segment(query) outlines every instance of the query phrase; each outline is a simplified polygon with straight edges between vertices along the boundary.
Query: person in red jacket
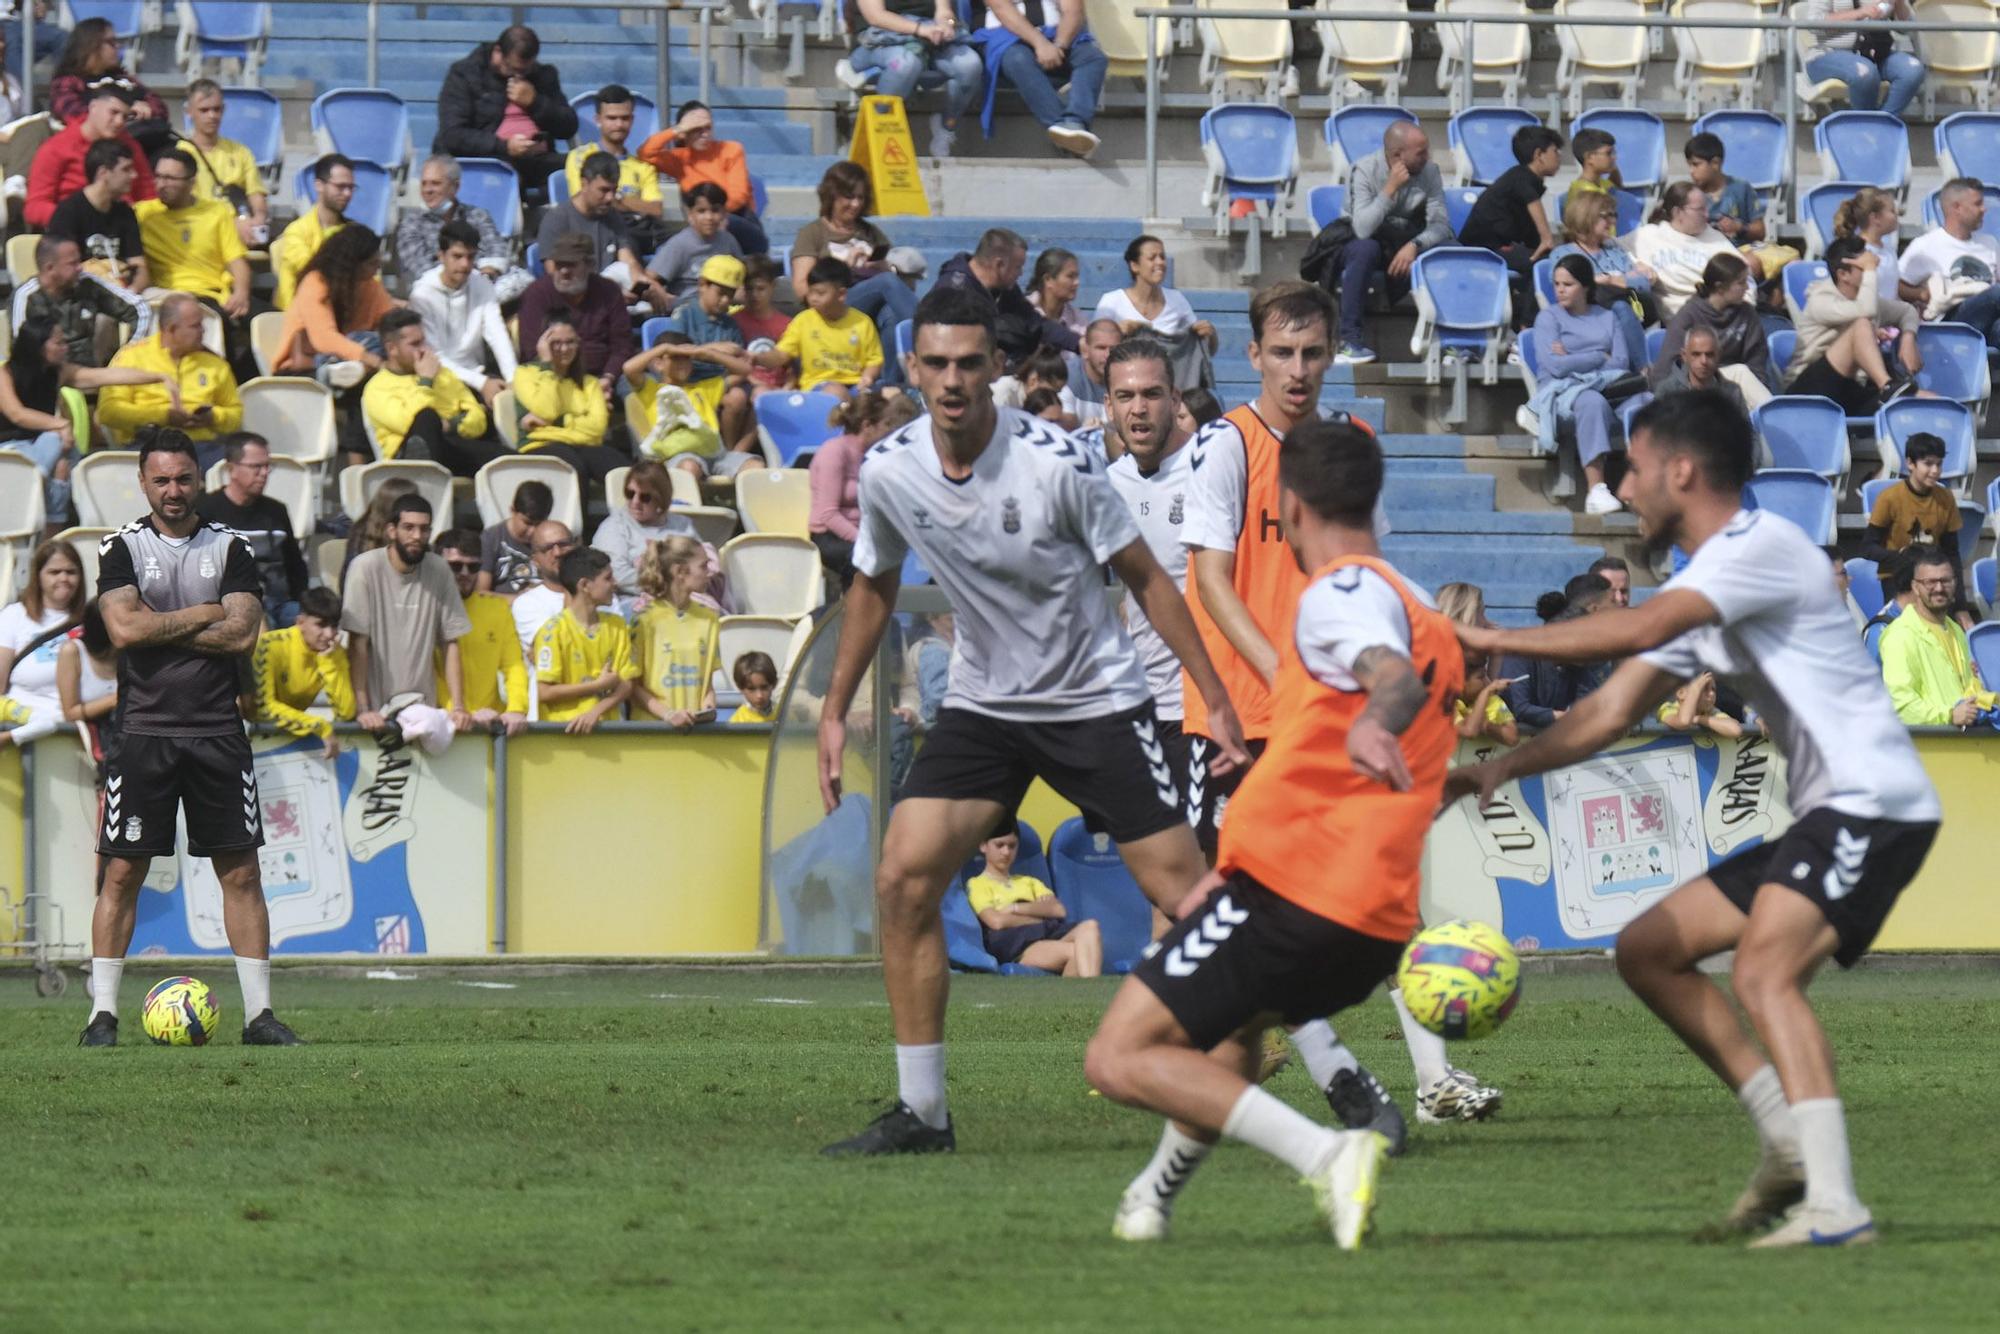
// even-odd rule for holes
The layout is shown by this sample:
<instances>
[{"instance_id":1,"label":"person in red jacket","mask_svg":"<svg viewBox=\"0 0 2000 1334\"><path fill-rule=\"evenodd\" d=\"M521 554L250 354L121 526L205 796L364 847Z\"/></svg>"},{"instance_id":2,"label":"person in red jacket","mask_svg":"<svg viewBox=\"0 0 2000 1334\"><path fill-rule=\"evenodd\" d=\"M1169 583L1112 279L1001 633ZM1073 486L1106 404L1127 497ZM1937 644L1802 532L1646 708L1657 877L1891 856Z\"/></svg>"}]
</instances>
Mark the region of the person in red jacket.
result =
<instances>
[{"instance_id":1,"label":"person in red jacket","mask_svg":"<svg viewBox=\"0 0 2000 1334\"><path fill-rule=\"evenodd\" d=\"M121 138L132 150L136 177L128 200L135 202L156 198L154 179L147 157L136 140L124 132L129 107L124 95L114 89L100 89L93 94L84 115L47 140L36 154L30 168L24 218L30 229L45 230L56 205L88 184L83 160L91 145L103 139Z\"/></svg>"}]
</instances>

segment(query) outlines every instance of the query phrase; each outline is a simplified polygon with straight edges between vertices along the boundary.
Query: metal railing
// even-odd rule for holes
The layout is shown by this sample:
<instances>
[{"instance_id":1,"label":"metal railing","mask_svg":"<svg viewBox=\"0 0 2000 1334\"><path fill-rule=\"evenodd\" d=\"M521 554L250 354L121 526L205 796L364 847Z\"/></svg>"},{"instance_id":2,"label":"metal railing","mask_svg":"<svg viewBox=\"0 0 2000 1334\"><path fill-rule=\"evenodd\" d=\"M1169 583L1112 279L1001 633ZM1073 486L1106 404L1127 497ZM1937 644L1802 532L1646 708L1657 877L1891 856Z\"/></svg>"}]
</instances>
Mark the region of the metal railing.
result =
<instances>
[{"instance_id":1,"label":"metal railing","mask_svg":"<svg viewBox=\"0 0 2000 1334\"><path fill-rule=\"evenodd\" d=\"M1767 31L1784 34L1782 45L1783 79L1779 90L1784 103L1788 153L1796 153L1798 118L1797 78L1801 67L1796 33L1817 33L1831 27L1859 31L1877 29L1893 32L2000 33L2000 23L1978 24L1907 21L1831 24L1783 17L1750 19L1645 17L1638 19L1538 13L1508 14L1343 9L1339 11L1272 9L1227 11L1226 19L1292 23L1323 22L1331 20L1395 22L1460 29L1461 51L1458 73L1461 106L1474 106L1474 31L1477 26L1525 26L1532 29L1582 27ZM1161 100L1161 67L1157 23L1146 22L1145 130L1147 218L1159 218L1159 164L1158 129ZM1187 6L1151 5L1133 11L1141 19L1179 20L1206 16L1203 11Z\"/></svg>"}]
</instances>

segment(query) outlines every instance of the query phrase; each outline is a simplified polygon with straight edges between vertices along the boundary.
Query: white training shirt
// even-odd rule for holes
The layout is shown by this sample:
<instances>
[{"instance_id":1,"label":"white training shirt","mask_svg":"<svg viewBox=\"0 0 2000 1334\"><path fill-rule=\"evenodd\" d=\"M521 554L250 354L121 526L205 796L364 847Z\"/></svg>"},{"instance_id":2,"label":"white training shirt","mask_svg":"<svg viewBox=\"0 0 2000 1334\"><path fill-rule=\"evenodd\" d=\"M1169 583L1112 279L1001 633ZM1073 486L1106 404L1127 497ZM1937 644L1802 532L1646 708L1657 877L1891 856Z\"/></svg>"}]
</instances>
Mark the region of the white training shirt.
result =
<instances>
[{"instance_id":1,"label":"white training shirt","mask_svg":"<svg viewBox=\"0 0 2000 1334\"><path fill-rule=\"evenodd\" d=\"M1983 267L1988 281L2000 276L2000 254L1991 237L1979 232L1963 242L1952 236L1941 227L1934 227L1910 243L1899 259L1900 280L1915 285L1925 285L1934 274L1943 273L1949 276L1961 258L1973 260ZM1884 295L1894 295L1884 289ZM1971 276L1978 276L1976 269Z\"/></svg>"},{"instance_id":2,"label":"white training shirt","mask_svg":"<svg viewBox=\"0 0 2000 1334\"><path fill-rule=\"evenodd\" d=\"M1796 525L1767 511L1740 511L1662 590L1685 588L1701 594L1720 612L1721 624L1702 626L1643 656L1646 662L1684 680L1710 670L1744 697L1768 725L1787 766L1788 803L1795 818L1824 807L1859 818L1922 821L1941 819L1939 800L1910 739L1832 581L1826 554Z\"/></svg>"},{"instance_id":3,"label":"white training shirt","mask_svg":"<svg viewBox=\"0 0 2000 1334\"><path fill-rule=\"evenodd\" d=\"M1093 456L1052 424L1011 408L999 408L994 434L963 483L946 479L928 414L890 435L865 453L858 482L860 517L852 563L863 575L876 576L901 568L907 550L914 548L957 613L955 639L944 706L1022 722L1057 722L1099 717L1139 707L1148 700L1145 678L1130 639L1107 596L1103 566L1114 554L1140 540L1139 531Z\"/></svg>"},{"instance_id":4,"label":"white training shirt","mask_svg":"<svg viewBox=\"0 0 2000 1334\"><path fill-rule=\"evenodd\" d=\"M1135 456L1128 452L1110 466L1106 476L1126 505L1152 553L1184 593L1189 554L1181 539L1190 480L1188 447L1185 443L1165 458L1153 473L1143 473ZM1135 602L1126 603L1126 624L1142 663L1159 718L1171 720L1184 719L1182 664Z\"/></svg>"},{"instance_id":5,"label":"white training shirt","mask_svg":"<svg viewBox=\"0 0 2000 1334\"><path fill-rule=\"evenodd\" d=\"M1349 694L1362 688L1351 671L1357 658L1370 647L1386 647L1407 657L1411 651L1411 632L1406 607L1391 582L1378 572L1365 566L1346 566L1312 582L1302 596L1294 628L1295 645L1303 666L1322 684ZM1404 588L1423 606L1436 609L1428 592L1397 574Z\"/></svg>"},{"instance_id":6,"label":"white training shirt","mask_svg":"<svg viewBox=\"0 0 2000 1334\"><path fill-rule=\"evenodd\" d=\"M1193 480L1189 518L1180 538L1186 546L1235 552L1244 520L1247 488L1247 448L1241 430L1225 416L1203 426L1183 452L1189 452ZM1375 536L1379 542L1392 531L1379 497L1374 512ZM1281 440L1282 433L1272 431Z\"/></svg>"}]
</instances>

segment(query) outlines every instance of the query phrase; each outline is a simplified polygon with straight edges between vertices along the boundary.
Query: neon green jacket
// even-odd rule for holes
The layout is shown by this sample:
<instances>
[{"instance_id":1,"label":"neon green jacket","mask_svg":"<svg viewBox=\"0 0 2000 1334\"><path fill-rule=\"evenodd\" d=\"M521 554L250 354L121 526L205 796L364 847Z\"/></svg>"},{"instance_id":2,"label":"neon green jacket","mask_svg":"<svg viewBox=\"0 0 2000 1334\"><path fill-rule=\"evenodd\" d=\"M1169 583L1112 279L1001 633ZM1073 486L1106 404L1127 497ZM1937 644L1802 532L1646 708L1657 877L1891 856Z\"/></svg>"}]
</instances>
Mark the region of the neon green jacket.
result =
<instances>
[{"instance_id":1,"label":"neon green jacket","mask_svg":"<svg viewBox=\"0 0 2000 1334\"><path fill-rule=\"evenodd\" d=\"M1947 617L1942 627L1932 628L1914 610L1907 610L1888 625L1880 640L1883 675L1899 717L1908 725L1948 725L1952 709L1961 700L1971 695L1982 709L1994 706L1995 695L1985 689L1972 662L1966 633L1954 620ZM1962 671L1938 636L1940 628L1954 641Z\"/></svg>"}]
</instances>

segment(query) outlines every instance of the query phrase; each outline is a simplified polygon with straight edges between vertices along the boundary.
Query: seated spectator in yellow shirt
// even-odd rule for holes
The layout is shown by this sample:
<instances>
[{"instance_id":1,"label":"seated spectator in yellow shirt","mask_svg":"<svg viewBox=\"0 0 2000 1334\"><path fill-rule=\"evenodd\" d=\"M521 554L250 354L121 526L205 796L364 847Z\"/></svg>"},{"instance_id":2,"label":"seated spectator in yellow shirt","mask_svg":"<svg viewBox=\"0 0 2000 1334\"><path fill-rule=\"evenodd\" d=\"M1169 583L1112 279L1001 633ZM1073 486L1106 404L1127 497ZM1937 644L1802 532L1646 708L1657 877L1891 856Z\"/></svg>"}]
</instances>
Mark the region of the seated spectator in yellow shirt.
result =
<instances>
[{"instance_id":1,"label":"seated spectator in yellow shirt","mask_svg":"<svg viewBox=\"0 0 2000 1334\"><path fill-rule=\"evenodd\" d=\"M870 388L883 371L883 351L874 321L846 306L846 293L852 282L852 269L838 259L822 258L814 261L806 291L807 309L793 318L775 349L757 353L753 359L758 366L779 370L798 362L798 384L805 390L821 390L845 401L852 391Z\"/></svg>"},{"instance_id":2,"label":"seated spectator in yellow shirt","mask_svg":"<svg viewBox=\"0 0 2000 1334\"><path fill-rule=\"evenodd\" d=\"M608 555L587 547L570 551L559 563L559 577L567 596L565 608L535 634L533 655L540 692L540 715L543 721L564 721L570 734L586 734L627 700L639 671L633 660L629 628L621 616L600 610L614 599L616 591Z\"/></svg>"},{"instance_id":3,"label":"seated spectator in yellow shirt","mask_svg":"<svg viewBox=\"0 0 2000 1334\"><path fill-rule=\"evenodd\" d=\"M1703 673L1683 684L1673 697L1661 704L1656 712L1659 721L1671 731L1686 733L1704 733L1720 737L1735 738L1745 734L1744 724L1718 708L1716 680L1713 673Z\"/></svg>"},{"instance_id":4,"label":"seated spectator in yellow shirt","mask_svg":"<svg viewBox=\"0 0 2000 1334\"><path fill-rule=\"evenodd\" d=\"M268 188L252 153L246 145L219 136L225 108L222 89L214 79L200 78L188 84L184 106L191 133L185 138L196 165L195 191L197 198L225 203L235 216L236 231L243 246L262 246L269 242Z\"/></svg>"},{"instance_id":5,"label":"seated spectator in yellow shirt","mask_svg":"<svg viewBox=\"0 0 2000 1334\"><path fill-rule=\"evenodd\" d=\"M612 208L623 217L632 247L638 256L649 256L667 237L664 222L664 207L657 168L629 153L628 139L634 124L636 104L633 94L620 84L602 86L596 97L596 117L601 143L591 144L578 140L565 158L565 177L572 197L582 189L581 168L585 160L599 151L617 158L618 180Z\"/></svg>"},{"instance_id":6,"label":"seated spectator in yellow shirt","mask_svg":"<svg viewBox=\"0 0 2000 1334\"><path fill-rule=\"evenodd\" d=\"M251 272L230 205L196 195L197 170L193 157L183 149L170 149L161 154L154 168L158 197L134 205L154 285L205 299L230 321L244 320L250 312Z\"/></svg>"},{"instance_id":7,"label":"seated spectator in yellow shirt","mask_svg":"<svg viewBox=\"0 0 2000 1334\"><path fill-rule=\"evenodd\" d=\"M158 374L161 380L142 384L110 384L100 390L97 418L118 443L127 440L143 425L165 425L183 430L201 446L240 429L244 414L237 381L226 360L203 347L203 306L191 296L176 292L161 302L157 334L124 346L112 360L111 366ZM220 444L199 451L206 466L222 455ZM178 406L167 385L176 386Z\"/></svg>"},{"instance_id":8,"label":"seated spectator in yellow shirt","mask_svg":"<svg viewBox=\"0 0 2000 1334\"><path fill-rule=\"evenodd\" d=\"M513 381L521 452L559 459L576 471L586 491L600 483L617 467L629 461L617 451L603 447L610 420L606 393L599 381L587 373L580 360L581 336L565 312L551 311L535 348L535 360L519 365Z\"/></svg>"},{"instance_id":9,"label":"seated spectator in yellow shirt","mask_svg":"<svg viewBox=\"0 0 2000 1334\"><path fill-rule=\"evenodd\" d=\"M1071 923L1062 904L1049 887L1033 877L1011 873L1019 848L1018 833L1010 828L981 844L986 864L984 872L967 881L968 901L981 923L985 947L999 963L1018 963L1071 977L1091 978L1101 975L1103 950L1100 928L1094 919Z\"/></svg>"},{"instance_id":10,"label":"seated spectator in yellow shirt","mask_svg":"<svg viewBox=\"0 0 2000 1334\"><path fill-rule=\"evenodd\" d=\"M693 597L708 584L707 553L697 540L684 536L672 536L649 547L639 569L640 588L653 601L637 622L637 653L640 671L635 693L639 708L684 733L698 721L712 720L715 701L712 680L719 663L719 614Z\"/></svg>"},{"instance_id":11,"label":"seated spectator in yellow shirt","mask_svg":"<svg viewBox=\"0 0 2000 1334\"><path fill-rule=\"evenodd\" d=\"M778 679L777 668L769 655L757 650L740 654L732 667L732 678L744 701L727 720L731 724L768 724L776 721L774 694Z\"/></svg>"},{"instance_id":12,"label":"seated spectator in yellow shirt","mask_svg":"<svg viewBox=\"0 0 2000 1334\"><path fill-rule=\"evenodd\" d=\"M453 576L472 627L458 642L465 701L455 701L444 678L442 653L437 654L437 694L447 709L462 708L482 727L500 723L511 737L525 728L529 701L528 677L509 598L477 589L482 563L482 533L469 528L453 528L440 535L433 544Z\"/></svg>"},{"instance_id":13,"label":"seated spectator in yellow shirt","mask_svg":"<svg viewBox=\"0 0 2000 1334\"><path fill-rule=\"evenodd\" d=\"M1951 613L1957 599L1957 586L1951 557L1937 545L1909 547L1903 554L1910 570L1912 598L1904 612L1891 621L1878 642L1884 679L1899 717L1908 725L1969 727L1977 721L1980 712L1995 706L1995 695L1981 679L1971 656L1968 636Z\"/></svg>"},{"instance_id":14,"label":"seated spectator in yellow shirt","mask_svg":"<svg viewBox=\"0 0 2000 1334\"><path fill-rule=\"evenodd\" d=\"M273 245L270 262L277 281L273 303L280 310L288 309L302 275L325 240L348 224L345 215L356 190L352 159L336 153L323 156L313 166L315 202L287 226Z\"/></svg>"},{"instance_id":15,"label":"seated spectator in yellow shirt","mask_svg":"<svg viewBox=\"0 0 2000 1334\"><path fill-rule=\"evenodd\" d=\"M427 340L420 312L401 306L383 316L378 325L384 363L362 390L362 407L381 459L426 459L443 464L458 476L474 476L483 465L510 452L491 436L485 402L442 365Z\"/></svg>"},{"instance_id":16,"label":"seated spectator in yellow shirt","mask_svg":"<svg viewBox=\"0 0 2000 1334\"><path fill-rule=\"evenodd\" d=\"M339 597L327 588L309 588L301 595L298 621L289 628L261 633L253 653L259 718L294 736L320 738L325 758L333 759L340 749L333 727L333 720L350 721L356 717L356 703L347 651L338 643L342 607ZM323 692L330 706L332 718L307 712Z\"/></svg>"},{"instance_id":17,"label":"seated spectator in yellow shirt","mask_svg":"<svg viewBox=\"0 0 2000 1334\"><path fill-rule=\"evenodd\" d=\"M1519 743L1519 735L1516 721L1500 694L1511 681L1492 678L1489 658L1484 655L1468 654L1463 691L1454 706L1455 728L1459 736L1468 739L1490 739L1511 747Z\"/></svg>"}]
</instances>

